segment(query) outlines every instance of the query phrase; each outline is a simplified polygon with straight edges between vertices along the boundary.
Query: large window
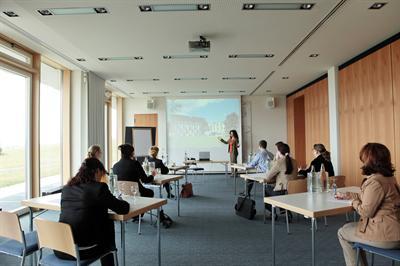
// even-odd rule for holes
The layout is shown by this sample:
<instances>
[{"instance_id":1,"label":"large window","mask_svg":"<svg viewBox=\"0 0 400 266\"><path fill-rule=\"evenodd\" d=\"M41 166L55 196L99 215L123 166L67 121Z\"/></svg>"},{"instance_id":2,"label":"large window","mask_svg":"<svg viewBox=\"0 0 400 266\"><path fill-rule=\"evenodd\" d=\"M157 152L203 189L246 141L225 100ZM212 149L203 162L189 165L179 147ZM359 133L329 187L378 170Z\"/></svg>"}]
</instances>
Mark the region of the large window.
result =
<instances>
[{"instance_id":1,"label":"large window","mask_svg":"<svg viewBox=\"0 0 400 266\"><path fill-rule=\"evenodd\" d=\"M58 187L62 184L62 147L61 143L62 135L61 130L62 120L62 116L61 112L62 108L61 100L62 84L62 70L53 67L43 63L41 65L40 103L40 188L41 192L46 191L53 188Z\"/></svg>"},{"instance_id":2,"label":"large window","mask_svg":"<svg viewBox=\"0 0 400 266\"><path fill-rule=\"evenodd\" d=\"M115 164L118 160L118 122L117 103L117 99L116 97L112 97L111 106L111 158L112 164L111 166Z\"/></svg>"},{"instance_id":3,"label":"large window","mask_svg":"<svg viewBox=\"0 0 400 266\"><path fill-rule=\"evenodd\" d=\"M4 68L0 66L0 123L1 127L0 134L0 208L7 210L13 209L20 206L20 201L28 196L30 185L27 177L30 176L28 162L30 162L29 155L29 130L30 90L31 78L29 74L26 74Z\"/></svg>"}]
</instances>

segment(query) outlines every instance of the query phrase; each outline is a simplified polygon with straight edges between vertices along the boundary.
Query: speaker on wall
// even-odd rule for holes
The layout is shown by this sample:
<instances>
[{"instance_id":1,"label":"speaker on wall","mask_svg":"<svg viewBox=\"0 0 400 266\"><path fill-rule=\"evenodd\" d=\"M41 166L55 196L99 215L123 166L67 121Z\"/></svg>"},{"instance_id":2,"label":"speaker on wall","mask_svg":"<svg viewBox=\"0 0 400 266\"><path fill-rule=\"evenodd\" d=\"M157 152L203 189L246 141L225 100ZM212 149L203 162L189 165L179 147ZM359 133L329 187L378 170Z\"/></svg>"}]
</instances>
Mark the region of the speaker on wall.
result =
<instances>
[{"instance_id":1,"label":"speaker on wall","mask_svg":"<svg viewBox=\"0 0 400 266\"><path fill-rule=\"evenodd\" d=\"M268 108L272 109L276 107L276 98L274 97L268 96L267 99L266 104L267 108Z\"/></svg>"},{"instance_id":2,"label":"speaker on wall","mask_svg":"<svg viewBox=\"0 0 400 266\"><path fill-rule=\"evenodd\" d=\"M147 100L147 108L150 109L155 109L156 105L156 104L154 99L151 99Z\"/></svg>"}]
</instances>

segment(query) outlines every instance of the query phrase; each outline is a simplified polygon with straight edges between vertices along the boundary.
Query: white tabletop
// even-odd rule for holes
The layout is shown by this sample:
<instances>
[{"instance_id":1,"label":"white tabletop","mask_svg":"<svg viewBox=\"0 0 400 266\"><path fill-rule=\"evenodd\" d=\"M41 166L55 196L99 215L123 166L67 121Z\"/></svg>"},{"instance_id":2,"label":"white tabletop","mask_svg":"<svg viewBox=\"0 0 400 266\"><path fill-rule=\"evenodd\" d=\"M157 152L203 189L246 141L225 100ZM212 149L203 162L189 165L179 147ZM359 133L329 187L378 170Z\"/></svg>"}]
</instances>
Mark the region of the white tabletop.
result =
<instances>
[{"instance_id":1,"label":"white tabletop","mask_svg":"<svg viewBox=\"0 0 400 266\"><path fill-rule=\"evenodd\" d=\"M264 178L266 177L266 173L253 173L251 174L241 174L240 177L245 179L248 180L252 180L260 183L264 183Z\"/></svg>"},{"instance_id":2,"label":"white tabletop","mask_svg":"<svg viewBox=\"0 0 400 266\"><path fill-rule=\"evenodd\" d=\"M254 167L248 166L245 164L230 164L230 167L233 168L242 170L246 170L255 169Z\"/></svg>"},{"instance_id":3,"label":"white tabletop","mask_svg":"<svg viewBox=\"0 0 400 266\"><path fill-rule=\"evenodd\" d=\"M115 213L110 211L110 218L114 220L120 221L124 221L153 209L160 207L163 205L167 204L167 200L155 198L137 197L134 201L133 197L124 197L122 198L130 204L130 210L128 214L123 215L119 215ZM50 210L59 211L61 210L61 193L40 197L30 199L21 201L22 205L34 208Z\"/></svg>"},{"instance_id":4,"label":"white tabletop","mask_svg":"<svg viewBox=\"0 0 400 266\"><path fill-rule=\"evenodd\" d=\"M229 161L221 160L203 160L205 161L201 160L188 160L184 162L184 164L188 164L197 163L197 164L202 163L209 163L213 164L211 163L225 164L229 164Z\"/></svg>"},{"instance_id":5,"label":"white tabletop","mask_svg":"<svg viewBox=\"0 0 400 266\"><path fill-rule=\"evenodd\" d=\"M190 167L187 165L176 165L175 166L171 166L167 167L169 168L169 170L175 171L188 169Z\"/></svg>"},{"instance_id":6,"label":"white tabletop","mask_svg":"<svg viewBox=\"0 0 400 266\"><path fill-rule=\"evenodd\" d=\"M162 185L169 182L178 180L183 178L183 175L156 175L153 182L152 182L153 184Z\"/></svg>"},{"instance_id":7,"label":"white tabletop","mask_svg":"<svg viewBox=\"0 0 400 266\"><path fill-rule=\"evenodd\" d=\"M304 215L315 218L339 214L349 212L353 210L351 205L351 201L347 200L339 200L335 199L332 192L308 192L304 193L300 193L287 195L268 197L264 197L264 202L276 206L274 207L279 207ZM361 190L357 187L347 187L338 189L338 191L344 192L349 191L354 192L358 192Z\"/></svg>"}]
</instances>

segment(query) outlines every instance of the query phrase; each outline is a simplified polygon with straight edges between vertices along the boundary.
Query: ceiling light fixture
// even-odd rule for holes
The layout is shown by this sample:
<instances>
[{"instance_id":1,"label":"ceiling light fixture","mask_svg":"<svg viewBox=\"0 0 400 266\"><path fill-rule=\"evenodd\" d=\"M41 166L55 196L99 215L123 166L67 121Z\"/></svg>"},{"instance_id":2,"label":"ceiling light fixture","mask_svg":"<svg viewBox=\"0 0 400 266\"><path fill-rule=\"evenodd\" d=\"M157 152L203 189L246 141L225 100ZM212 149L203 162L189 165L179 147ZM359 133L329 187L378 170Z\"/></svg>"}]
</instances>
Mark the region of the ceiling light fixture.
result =
<instances>
[{"instance_id":1,"label":"ceiling light fixture","mask_svg":"<svg viewBox=\"0 0 400 266\"><path fill-rule=\"evenodd\" d=\"M116 80L110 80L110 82L116 82Z\"/></svg>"},{"instance_id":2,"label":"ceiling light fixture","mask_svg":"<svg viewBox=\"0 0 400 266\"><path fill-rule=\"evenodd\" d=\"M166 12L187 11L209 11L211 6L210 4L157 4L153 5L140 5L138 9L142 12Z\"/></svg>"},{"instance_id":3,"label":"ceiling light fixture","mask_svg":"<svg viewBox=\"0 0 400 266\"><path fill-rule=\"evenodd\" d=\"M142 60L143 58L142 56L128 57L123 56L121 57L101 57L97 59L100 61L117 61L134 60Z\"/></svg>"},{"instance_id":4,"label":"ceiling light fixture","mask_svg":"<svg viewBox=\"0 0 400 266\"><path fill-rule=\"evenodd\" d=\"M186 81L201 80L206 80L209 78L205 77L189 77L185 78L177 77L179 78L174 78L174 80L179 81L184 80L182 81Z\"/></svg>"},{"instance_id":5,"label":"ceiling light fixture","mask_svg":"<svg viewBox=\"0 0 400 266\"><path fill-rule=\"evenodd\" d=\"M278 10L276 11L283 10L310 10L314 7L315 3L246 3L242 5L242 10L251 10L249 11L256 10Z\"/></svg>"},{"instance_id":6,"label":"ceiling light fixture","mask_svg":"<svg viewBox=\"0 0 400 266\"><path fill-rule=\"evenodd\" d=\"M374 3L371 7L370 5L369 9L377 10L380 9L388 3L384 2L378 2L376 3Z\"/></svg>"},{"instance_id":7,"label":"ceiling light fixture","mask_svg":"<svg viewBox=\"0 0 400 266\"><path fill-rule=\"evenodd\" d=\"M310 54L309 57L314 58L319 56L319 54Z\"/></svg>"},{"instance_id":8,"label":"ceiling light fixture","mask_svg":"<svg viewBox=\"0 0 400 266\"><path fill-rule=\"evenodd\" d=\"M57 15L80 15L101 14L107 14L108 12L106 8L104 7L80 7L78 8L57 8L43 9L37 10L40 14L44 16Z\"/></svg>"},{"instance_id":9,"label":"ceiling light fixture","mask_svg":"<svg viewBox=\"0 0 400 266\"><path fill-rule=\"evenodd\" d=\"M129 79L125 80L128 82L145 81L160 81L160 79L158 78L140 78L136 79Z\"/></svg>"},{"instance_id":10,"label":"ceiling light fixture","mask_svg":"<svg viewBox=\"0 0 400 266\"><path fill-rule=\"evenodd\" d=\"M19 15L12 11L4 11L3 13L9 17L19 17Z\"/></svg>"},{"instance_id":11,"label":"ceiling light fixture","mask_svg":"<svg viewBox=\"0 0 400 266\"><path fill-rule=\"evenodd\" d=\"M288 76L284 76L284 77L281 78L285 80L289 79L289 77Z\"/></svg>"},{"instance_id":12,"label":"ceiling light fixture","mask_svg":"<svg viewBox=\"0 0 400 266\"><path fill-rule=\"evenodd\" d=\"M197 55L191 54L189 55L169 55L163 56L163 59L188 59L201 58L205 59L203 58L208 58L208 55Z\"/></svg>"},{"instance_id":13,"label":"ceiling light fixture","mask_svg":"<svg viewBox=\"0 0 400 266\"><path fill-rule=\"evenodd\" d=\"M222 77L222 80L252 80L256 79L256 77Z\"/></svg>"},{"instance_id":14,"label":"ceiling light fixture","mask_svg":"<svg viewBox=\"0 0 400 266\"><path fill-rule=\"evenodd\" d=\"M227 56L230 58L270 58L274 57L274 54L231 54Z\"/></svg>"},{"instance_id":15,"label":"ceiling light fixture","mask_svg":"<svg viewBox=\"0 0 400 266\"><path fill-rule=\"evenodd\" d=\"M76 60L80 62L84 62L87 60L83 58L77 58Z\"/></svg>"}]
</instances>

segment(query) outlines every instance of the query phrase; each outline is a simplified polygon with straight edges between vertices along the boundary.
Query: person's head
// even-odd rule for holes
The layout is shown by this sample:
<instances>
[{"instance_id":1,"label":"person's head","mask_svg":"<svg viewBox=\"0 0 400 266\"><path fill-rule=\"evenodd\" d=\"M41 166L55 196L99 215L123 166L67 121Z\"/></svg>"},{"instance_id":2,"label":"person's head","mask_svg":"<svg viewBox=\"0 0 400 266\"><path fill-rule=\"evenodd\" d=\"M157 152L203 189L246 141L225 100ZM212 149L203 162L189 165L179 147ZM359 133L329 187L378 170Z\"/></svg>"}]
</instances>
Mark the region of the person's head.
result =
<instances>
[{"instance_id":1,"label":"person's head","mask_svg":"<svg viewBox=\"0 0 400 266\"><path fill-rule=\"evenodd\" d=\"M288 144L283 143L278 146L279 158L285 158L286 165L286 169L285 174L291 174L293 170L292 159L291 161L290 154L290 148Z\"/></svg>"},{"instance_id":2,"label":"person's head","mask_svg":"<svg viewBox=\"0 0 400 266\"><path fill-rule=\"evenodd\" d=\"M239 140L238 134L236 130L232 130L229 132L230 136L231 137L232 137L238 140Z\"/></svg>"},{"instance_id":3,"label":"person's head","mask_svg":"<svg viewBox=\"0 0 400 266\"><path fill-rule=\"evenodd\" d=\"M260 142L259 140L259 147L262 149L266 149L267 147L267 142L265 140L261 140Z\"/></svg>"},{"instance_id":4,"label":"person's head","mask_svg":"<svg viewBox=\"0 0 400 266\"><path fill-rule=\"evenodd\" d=\"M314 157L319 157L317 156L322 155L325 160L329 161L331 160L330 156L330 152L328 152L323 144L314 144L313 149L313 153Z\"/></svg>"},{"instance_id":5,"label":"person's head","mask_svg":"<svg viewBox=\"0 0 400 266\"><path fill-rule=\"evenodd\" d=\"M95 158L99 160L100 160L102 155L102 151L99 145L93 145L88 148L87 158Z\"/></svg>"},{"instance_id":6,"label":"person's head","mask_svg":"<svg viewBox=\"0 0 400 266\"><path fill-rule=\"evenodd\" d=\"M285 144L284 142L280 141L276 143L275 144L275 145L277 149L277 151L275 155L275 159L281 158L279 157L280 155L279 148L280 146Z\"/></svg>"},{"instance_id":7,"label":"person's head","mask_svg":"<svg viewBox=\"0 0 400 266\"><path fill-rule=\"evenodd\" d=\"M380 174L386 177L392 177L395 171L391 161L391 155L389 149L385 145L378 143L368 143L364 145L360 152L360 159L364 166L361 167L363 175Z\"/></svg>"},{"instance_id":8,"label":"person's head","mask_svg":"<svg viewBox=\"0 0 400 266\"><path fill-rule=\"evenodd\" d=\"M150 149L149 153L151 157L156 158L157 158L159 152L159 148L156 146L152 146Z\"/></svg>"},{"instance_id":9,"label":"person's head","mask_svg":"<svg viewBox=\"0 0 400 266\"><path fill-rule=\"evenodd\" d=\"M125 159L129 159L133 158L134 154L134 147L130 144L123 144L118 147L118 148L121 152L121 157Z\"/></svg>"},{"instance_id":10,"label":"person's head","mask_svg":"<svg viewBox=\"0 0 400 266\"><path fill-rule=\"evenodd\" d=\"M69 181L67 185L71 186L99 181L104 174L106 174L106 171L103 164L97 159L95 158L86 158L82 163L79 169L77 174L72 178Z\"/></svg>"}]
</instances>

